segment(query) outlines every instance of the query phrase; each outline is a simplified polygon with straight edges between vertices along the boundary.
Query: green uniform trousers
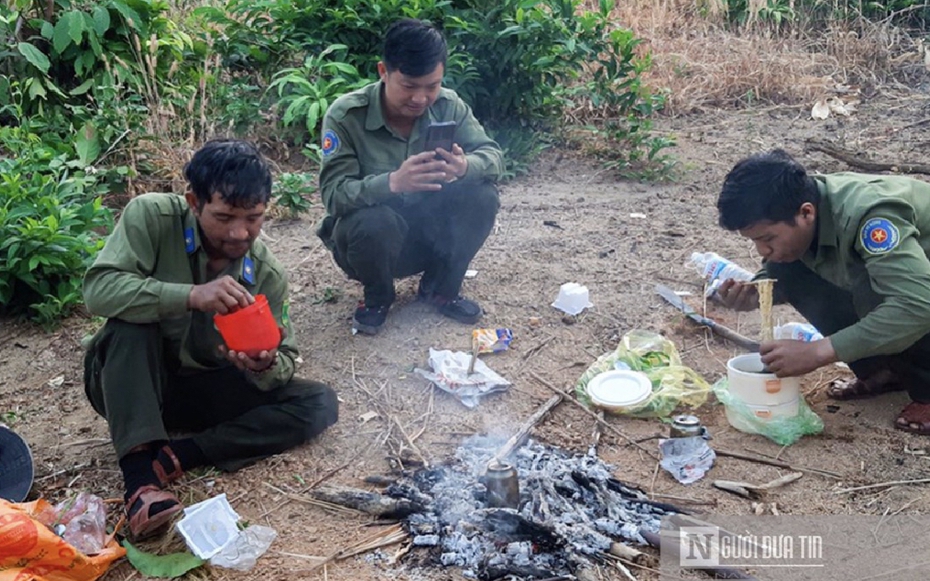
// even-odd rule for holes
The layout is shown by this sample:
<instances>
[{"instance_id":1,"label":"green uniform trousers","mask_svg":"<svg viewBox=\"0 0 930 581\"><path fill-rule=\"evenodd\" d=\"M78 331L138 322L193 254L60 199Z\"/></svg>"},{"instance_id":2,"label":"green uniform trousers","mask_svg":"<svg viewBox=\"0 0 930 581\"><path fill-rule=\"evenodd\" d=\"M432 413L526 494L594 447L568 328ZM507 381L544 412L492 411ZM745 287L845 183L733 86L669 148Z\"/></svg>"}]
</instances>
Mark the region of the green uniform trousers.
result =
<instances>
[{"instance_id":1,"label":"green uniform trousers","mask_svg":"<svg viewBox=\"0 0 930 581\"><path fill-rule=\"evenodd\" d=\"M852 293L835 285L819 276L801 261L789 263L766 263L766 271L771 278L777 279L775 290L777 300L788 302L825 336L855 324L860 320L855 304L875 306L878 297L868 289L863 289L862 296L854 297ZM924 336L913 345L900 354L868 357L847 363L858 378L863 378L884 369L894 372L906 388L912 400L923 403L930 403L930 334Z\"/></svg>"},{"instance_id":2,"label":"green uniform trousers","mask_svg":"<svg viewBox=\"0 0 930 581\"><path fill-rule=\"evenodd\" d=\"M349 277L363 283L365 304L370 307L390 306L395 298L394 279L423 272L420 287L424 293L450 299L458 297L468 265L481 247L492 229L500 203L497 187L490 183L445 185L442 191L408 197L400 196L388 203L358 209L335 221L332 232L334 259Z\"/></svg>"},{"instance_id":3,"label":"green uniform trousers","mask_svg":"<svg viewBox=\"0 0 930 581\"><path fill-rule=\"evenodd\" d=\"M191 433L194 441L210 462L222 470L233 471L264 458L284 451L307 441L338 421L338 404L334 391L324 384L295 378L285 385L270 391L261 391L248 381L241 371L232 366L193 374L177 374L165 360L164 340L157 324L134 324L111 318L85 357L85 391L94 409L107 420L117 454L121 458L138 445L168 440L168 431Z\"/></svg>"}]
</instances>

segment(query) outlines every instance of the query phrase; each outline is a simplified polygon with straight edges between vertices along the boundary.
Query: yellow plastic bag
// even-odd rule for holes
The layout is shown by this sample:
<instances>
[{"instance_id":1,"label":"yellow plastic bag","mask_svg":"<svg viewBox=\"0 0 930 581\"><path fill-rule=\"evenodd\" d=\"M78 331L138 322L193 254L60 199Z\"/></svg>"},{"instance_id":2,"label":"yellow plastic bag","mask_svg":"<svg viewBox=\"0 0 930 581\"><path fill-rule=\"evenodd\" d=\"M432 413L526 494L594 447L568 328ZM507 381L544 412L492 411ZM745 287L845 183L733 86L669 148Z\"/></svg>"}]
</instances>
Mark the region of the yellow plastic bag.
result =
<instances>
[{"instance_id":1,"label":"yellow plastic bag","mask_svg":"<svg viewBox=\"0 0 930 581\"><path fill-rule=\"evenodd\" d=\"M630 369L645 373L652 383L652 395L642 404L624 411L624 414L639 417L667 417L680 405L697 407L705 403L712 387L698 374L690 368L683 365L673 342L658 334L641 330L633 330L624 335L616 349L599 357L582 375L576 385L576 394L578 399L590 405L590 401L586 389L588 382L599 374L612 369Z\"/></svg>"},{"instance_id":2,"label":"yellow plastic bag","mask_svg":"<svg viewBox=\"0 0 930 581\"><path fill-rule=\"evenodd\" d=\"M49 503L42 499L27 503L11 503L0 499L0 581L94 581L104 574L112 563L125 555L125 550L112 540L99 554L91 556L84 555L31 516L51 507Z\"/></svg>"}]
</instances>

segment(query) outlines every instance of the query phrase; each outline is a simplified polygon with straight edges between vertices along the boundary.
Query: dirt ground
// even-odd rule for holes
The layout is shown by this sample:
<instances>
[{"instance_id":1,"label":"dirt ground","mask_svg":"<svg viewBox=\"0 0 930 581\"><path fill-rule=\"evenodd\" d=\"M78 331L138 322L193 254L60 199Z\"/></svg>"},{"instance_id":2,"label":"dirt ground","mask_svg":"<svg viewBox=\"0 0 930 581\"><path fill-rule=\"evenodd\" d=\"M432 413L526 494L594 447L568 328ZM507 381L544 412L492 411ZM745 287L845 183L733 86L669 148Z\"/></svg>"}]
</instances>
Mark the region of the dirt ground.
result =
<instances>
[{"instance_id":1,"label":"dirt ground","mask_svg":"<svg viewBox=\"0 0 930 581\"><path fill-rule=\"evenodd\" d=\"M808 107L777 107L660 121L658 129L676 134L683 171L677 183L651 185L622 181L571 151L549 152L527 177L503 185L498 225L472 265L478 276L465 282L464 294L479 301L487 312L481 326L512 328L515 337L511 351L486 357L484 361L514 384L508 392L489 396L471 411L412 372L413 366L425 366L429 347L467 350L470 328L454 323L413 302L417 279L398 281L399 299L378 337L351 336L349 319L362 290L339 271L312 232L319 208L303 219L270 223L266 228L267 242L291 272L292 316L304 361L298 373L333 384L341 399L340 422L314 442L233 474L202 473L189 476L175 488L187 502L224 492L245 520L274 527L280 536L253 570L243 573L215 569L210 576L222 579L458 579L459 573L362 556L310 571L315 560L371 534L370 518L341 516L287 498L280 491L297 492L319 481L365 487L361 478L390 471L388 458L397 447L396 432L384 442L390 419L382 415L363 423L359 416L378 409L372 399L378 399L431 461L443 461L467 433L495 433L506 439L552 393L529 376L532 371L560 388L572 385L597 355L614 349L623 334L636 328L657 331L674 340L685 362L711 383L724 375L726 360L740 350L690 324L654 294L657 282L700 296L699 276L684 264L692 251L714 250L753 270L759 262L750 244L717 227L714 203L724 174L741 156L782 146L815 172L850 170L843 162L804 149L805 138L825 138L881 162L923 161L927 150L926 125L910 125L930 117L930 94L897 92L866 95L859 112L848 118L811 121ZM930 477L930 440L896 431L891 423L907 397L899 393L868 401L830 404L823 387L845 371L830 367L803 378L808 401L825 422L825 432L784 449L760 436L742 434L728 426L721 406L710 403L695 411L712 431L714 448L778 457L784 462L830 470L843 476L832 479L810 474L770 495L765 509L791 515L925 513L930 510L927 486L900 486L850 493L836 491L861 484ZM0 412L30 444L36 459L36 480L31 496L56 500L84 488L104 497L121 497L121 481L104 420L95 416L83 395L80 340L97 322L76 316L50 335L24 324L3 321L0 337ZM607 431L600 440L599 456L616 467L616 476L683 507L726 514L750 514L750 502L711 488L713 478L764 483L787 471L731 458L719 458L708 478L686 487L657 469L655 461ZM588 450L595 423L572 404L562 403L533 431L533 437L580 453ZM551 305L562 282L587 284L594 306L569 325ZM732 314L710 306L709 314L750 336L758 336L758 313ZM660 421L610 418L610 423L635 438L666 432ZM108 581L139 578L124 561L103 577ZM784 322L798 317L780 306L776 314ZM656 579L655 573L639 571L638 579ZM603 579L621 578L617 572L602 571Z\"/></svg>"}]
</instances>

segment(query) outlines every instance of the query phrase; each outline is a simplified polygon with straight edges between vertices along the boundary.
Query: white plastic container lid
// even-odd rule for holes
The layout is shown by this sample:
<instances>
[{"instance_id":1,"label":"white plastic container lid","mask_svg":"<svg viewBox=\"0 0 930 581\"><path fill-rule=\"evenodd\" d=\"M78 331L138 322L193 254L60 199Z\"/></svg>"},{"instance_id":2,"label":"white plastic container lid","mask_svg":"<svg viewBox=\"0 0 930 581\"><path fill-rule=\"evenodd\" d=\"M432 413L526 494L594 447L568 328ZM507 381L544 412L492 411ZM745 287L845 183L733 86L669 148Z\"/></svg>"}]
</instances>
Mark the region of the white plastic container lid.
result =
<instances>
[{"instance_id":1,"label":"white plastic container lid","mask_svg":"<svg viewBox=\"0 0 930 581\"><path fill-rule=\"evenodd\" d=\"M241 519L229 504L225 492L200 503L185 508L183 517L175 526L185 540L188 547L197 557L206 560L221 552L228 545L234 542L240 533L236 523Z\"/></svg>"},{"instance_id":2,"label":"white plastic container lid","mask_svg":"<svg viewBox=\"0 0 930 581\"><path fill-rule=\"evenodd\" d=\"M597 405L614 408L635 406L647 400L652 393L652 383L646 375L640 372L629 370L610 370L596 376L587 384L587 391L593 402Z\"/></svg>"}]
</instances>

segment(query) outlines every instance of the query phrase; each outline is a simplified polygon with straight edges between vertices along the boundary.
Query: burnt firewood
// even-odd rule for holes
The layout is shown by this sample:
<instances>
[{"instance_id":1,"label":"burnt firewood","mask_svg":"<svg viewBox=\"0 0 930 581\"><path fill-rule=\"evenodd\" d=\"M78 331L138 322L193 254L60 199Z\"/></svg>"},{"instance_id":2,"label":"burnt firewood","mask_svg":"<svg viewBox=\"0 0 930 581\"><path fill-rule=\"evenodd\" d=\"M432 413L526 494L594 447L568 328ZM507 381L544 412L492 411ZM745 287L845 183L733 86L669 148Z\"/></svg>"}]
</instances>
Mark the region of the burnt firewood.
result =
<instances>
[{"instance_id":1,"label":"burnt firewood","mask_svg":"<svg viewBox=\"0 0 930 581\"><path fill-rule=\"evenodd\" d=\"M395 477L379 475L371 475L364 478L363 481L368 484L385 487L390 486L399 480Z\"/></svg>"},{"instance_id":2,"label":"burnt firewood","mask_svg":"<svg viewBox=\"0 0 930 581\"><path fill-rule=\"evenodd\" d=\"M421 489L412 482L408 480L398 480L392 484L385 490L385 494L396 499L406 499L418 506L426 507L431 503L432 499L421 491Z\"/></svg>"},{"instance_id":3,"label":"burnt firewood","mask_svg":"<svg viewBox=\"0 0 930 581\"><path fill-rule=\"evenodd\" d=\"M322 487L308 492L309 495L315 499L355 509L377 517L389 519L400 519L412 514L426 510L425 506L413 500L405 498L391 498L380 494L359 489L344 487Z\"/></svg>"},{"instance_id":4,"label":"burnt firewood","mask_svg":"<svg viewBox=\"0 0 930 581\"><path fill-rule=\"evenodd\" d=\"M687 515L693 514L690 511L671 504L652 500L644 498L645 494L641 489L624 483L618 480L611 478L606 481L608 488L633 502L653 507L664 513L677 513Z\"/></svg>"},{"instance_id":5,"label":"burnt firewood","mask_svg":"<svg viewBox=\"0 0 930 581\"><path fill-rule=\"evenodd\" d=\"M516 542L526 540L530 541L541 551L549 552L563 547L565 543L552 526L527 518L515 510L506 508L484 509L485 517L489 530L496 532L504 539L509 542Z\"/></svg>"},{"instance_id":6,"label":"burnt firewood","mask_svg":"<svg viewBox=\"0 0 930 581\"><path fill-rule=\"evenodd\" d=\"M511 578L515 577L524 579L547 578L553 578L553 573L533 566L529 564L523 566L511 564L501 566L489 565L483 568L483 572L479 577L481 581L494 581L498 579Z\"/></svg>"},{"instance_id":7,"label":"burnt firewood","mask_svg":"<svg viewBox=\"0 0 930 581\"><path fill-rule=\"evenodd\" d=\"M614 542L610 545L609 554L622 558L635 563L643 563L649 560L650 556L624 543Z\"/></svg>"}]
</instances>

